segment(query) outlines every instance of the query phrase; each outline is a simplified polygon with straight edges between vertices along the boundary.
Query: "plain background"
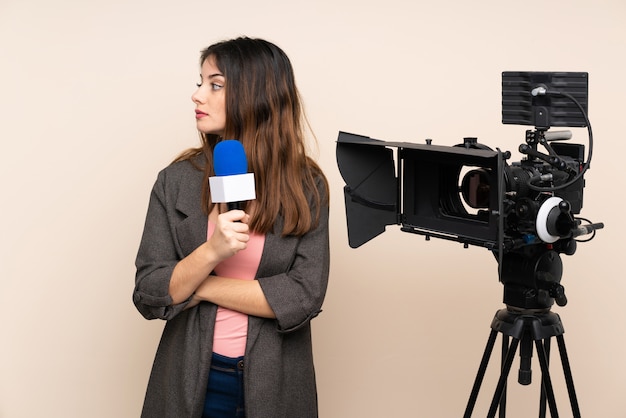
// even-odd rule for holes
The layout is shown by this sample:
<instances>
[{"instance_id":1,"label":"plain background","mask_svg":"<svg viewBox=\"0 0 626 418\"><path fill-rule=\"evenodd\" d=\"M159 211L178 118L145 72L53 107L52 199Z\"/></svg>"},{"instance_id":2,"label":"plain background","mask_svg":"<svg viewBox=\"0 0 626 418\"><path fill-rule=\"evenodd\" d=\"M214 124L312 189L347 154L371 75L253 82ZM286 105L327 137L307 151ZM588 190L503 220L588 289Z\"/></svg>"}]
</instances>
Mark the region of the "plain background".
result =
<instances>
[{"instance_id":1,"label":"plain background","mask_svg":"<svg viewBox=\"0 0 626 418\"><path fill-rule=\"evenodd\" d=\"M624 342L626 280L623 273L624 131L626 4L623 0L487 1L343 0L258 2L160 1L0 0L0 189L1 203L0 384L0 418L41 417L137 417L163 322L143 320L131 304L135 256L155 175L182 150L198 144L191 95L199 78L198 51L216 41L241 35L266 38L280 45L291 58L306 110L318 140L317 155L332 187L331 232L331 281L323 314L314 321L314 344L322 418L457 417L463 413L495 312L503 307L496 263L489 252L446 241L425 239L393 228L357 250L348 248L341 179L335 161L335 141L340 130L390 141L423 142L426 137L441 145L456 145L465 136L476 136L484 144L515 153L527 127L500 124L501 71L589 71L589 110L596 144L586 186L583 216L607 225L591 243L581 244L573 257L564 257L564 283L570 304L553 309L561 315L583 417L626 418ZM533 384L525 387L510 379L508 416L512 418L537 416L539 393L539 367L535 362ZM552 375L561 416L572 416L555 349ZM474 416L484 416L493 391L499 354L494 355ZM574 142L587 143L586 130L574 130Z\"/></svg>"}]
</instances>

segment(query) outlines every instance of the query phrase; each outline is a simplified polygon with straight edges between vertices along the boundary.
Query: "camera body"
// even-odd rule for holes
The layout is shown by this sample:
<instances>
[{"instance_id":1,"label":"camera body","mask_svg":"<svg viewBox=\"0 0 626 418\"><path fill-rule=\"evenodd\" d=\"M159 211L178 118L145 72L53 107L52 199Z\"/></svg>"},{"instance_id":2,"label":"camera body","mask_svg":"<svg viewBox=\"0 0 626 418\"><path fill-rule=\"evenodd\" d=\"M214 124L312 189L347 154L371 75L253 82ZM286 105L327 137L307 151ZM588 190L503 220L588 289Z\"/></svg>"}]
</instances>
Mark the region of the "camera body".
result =
<instances>
[{"instance_id":1,"label":"camera body","mask_svg":"<svg viewBox=\"0 0 626 418\"><path fill-rule=\"evenodd\" d=\"M559 238L569 237L573 226L567 212L541 220L551 223L543 228L536 223L544 201L555 196L568 203L570 215L579 213L582 207L584 180L581 175L574 183L556 191L543 191L540 186L545 183L560 186L575 173L579 174L583 163L579 158L585 147L577 144L567 148L571 155L574 150L579 156L563 156L560 163L571 173L566 175L547 162L530 158L509 164L510 153L491 149L477 142L476 138L465 138L465 143L454 146L439 146L431 143L423 144L388 142L340 131L338 139L337 156L341 172L346 182L345 193L350 246L356 248L383 232L387 225L400 224L403 231L457 241L464 244L480 246L492 250L504 249L510 250L533 243L546 230L559 233ZM534 189L529 186L531 179L538 179ZM393 161L398 161L397 169Z\"/></svg>"}]
</instances>

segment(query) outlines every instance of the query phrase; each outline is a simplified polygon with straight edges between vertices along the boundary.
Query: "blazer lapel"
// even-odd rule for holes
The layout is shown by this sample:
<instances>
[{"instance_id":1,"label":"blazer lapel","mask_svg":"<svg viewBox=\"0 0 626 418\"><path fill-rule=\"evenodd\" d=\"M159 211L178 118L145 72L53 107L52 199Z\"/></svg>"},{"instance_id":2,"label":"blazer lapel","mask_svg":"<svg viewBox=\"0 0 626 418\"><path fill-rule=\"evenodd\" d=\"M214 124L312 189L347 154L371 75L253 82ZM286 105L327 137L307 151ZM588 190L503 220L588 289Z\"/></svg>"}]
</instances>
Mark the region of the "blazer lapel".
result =
<instances>
[{"instance_id":1,"label":"blazer lapel","mask_svg":"<svg viewBox=\"0 0 626 418\"><path fill-rule=\"evenodd\" d=\"M208 215L202 210L201 193L203 175L202 171L193 169L180 178L178 197L175 206L178 213L184 218L176 227L177 240L183 256L186 256L207 240Z\"/></svg>"}]
</instances>

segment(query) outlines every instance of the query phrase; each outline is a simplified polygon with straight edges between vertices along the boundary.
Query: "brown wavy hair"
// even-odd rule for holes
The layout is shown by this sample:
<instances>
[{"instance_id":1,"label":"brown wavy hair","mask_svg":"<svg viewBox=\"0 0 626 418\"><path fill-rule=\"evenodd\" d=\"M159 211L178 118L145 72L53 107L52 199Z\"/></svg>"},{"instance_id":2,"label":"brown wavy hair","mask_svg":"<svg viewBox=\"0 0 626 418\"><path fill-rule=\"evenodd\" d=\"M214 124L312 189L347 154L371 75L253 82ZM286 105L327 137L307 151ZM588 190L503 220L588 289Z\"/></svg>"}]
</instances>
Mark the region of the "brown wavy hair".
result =
<instances>
[{"instance_id":1,"label":"brown wavy hair","mask_svg":"<svg viewBox=\"0 0 626 418\"><path fill-rule=\"evenodd\" d=\"M241 141L246 152L250 172L254 172L257 200L249 225L252 230L261 233L270 233L279 214L284 220L282 235L303 235L315 226L319 220L321 208L328 204L328 182L318 165L307 155L303 127L306 122L291 63L285 52L272 43L261 39L243 37L213 44L201 52L200 65L207 59L211 57L225 78L226 123L223 135L224 139L237 139ZM214 174L212 161L213 149L219 140L219 136L200 133L202 146L185 151L175 161L189 160L199 169L204 170L204 179L202 187L202 205L209 214L213 208L207 179ZM204 157L206 163L198 165L198 157Z\"/></svg>"}]
</instances>

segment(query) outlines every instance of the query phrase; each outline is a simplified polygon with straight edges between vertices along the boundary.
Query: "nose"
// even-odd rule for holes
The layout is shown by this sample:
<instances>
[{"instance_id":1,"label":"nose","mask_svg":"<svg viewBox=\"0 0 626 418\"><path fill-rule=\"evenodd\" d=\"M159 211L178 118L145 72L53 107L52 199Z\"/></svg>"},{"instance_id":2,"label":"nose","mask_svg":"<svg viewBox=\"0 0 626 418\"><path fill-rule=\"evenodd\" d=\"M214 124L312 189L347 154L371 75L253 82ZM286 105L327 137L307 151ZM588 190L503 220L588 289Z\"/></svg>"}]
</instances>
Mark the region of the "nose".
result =
<instances>
[{"instance_id":1,"label":"nose","mask_svg":"<svg viewBox=\"0 0 626 418\"><path fill-rule=\"evenodd\" d=\"M204 103L204 99L200 92L200 88L199 88L192 94L191 99L193 103L198 104Z\"/></svg>"}]
</instances>

